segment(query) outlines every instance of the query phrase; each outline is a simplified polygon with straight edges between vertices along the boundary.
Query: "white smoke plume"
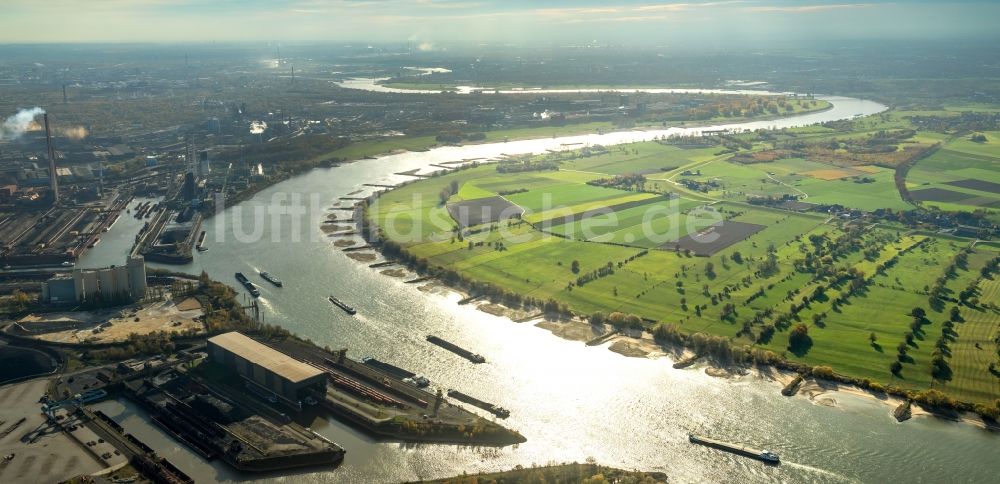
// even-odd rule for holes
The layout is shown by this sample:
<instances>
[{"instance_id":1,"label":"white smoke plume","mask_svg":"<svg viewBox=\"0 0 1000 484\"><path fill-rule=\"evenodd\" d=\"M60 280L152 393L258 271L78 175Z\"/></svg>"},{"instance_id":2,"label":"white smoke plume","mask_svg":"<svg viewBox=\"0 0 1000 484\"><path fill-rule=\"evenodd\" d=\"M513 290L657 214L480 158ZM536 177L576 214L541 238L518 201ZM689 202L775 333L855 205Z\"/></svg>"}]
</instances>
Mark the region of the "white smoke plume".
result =
<instances>
[{"instance_id":1,"label":"white smoke plume","mask_svg":"<svg viewBox=\"0 0 1000 484\"><path fill-rule=\"evenodd\" d=\"M253 121L250 125L250 134L261 134L266 130L268 126L266 122L262 121Z\"/></svg>"},{"instance_id":2,"label":"white smoke plume","mask_svg":"<svg viewBox=\"0 0 1000 484\"><path fill-rule=\"evenodd\" d=\"M38 129L38 124L34 122L34 118L45 113L43 109L39 107L35 107L30 109L21 109L15 114L7 118L0 126L0 140L11 140L16 139L21 136L24 132L34 129Z\"/></svg>"},{"instance_id":3,"label":"white smoke plume","mask_svg":"<svg viewBox=\"0 0 1000 484\"><path fill-rule=\"evenodd\" d=\"M40 107L35 107L30 109L21 109L15 114L7 118L0 126L0 140L15 140L25 133L31 131L39 131L44 129L43 124L36 118L46 112ZM82 140L88 136L89 132L85 126L72 126L68 127L52 127L53 135L59 136L63 136L76 141Z\"/></svg>"}]
</instances>

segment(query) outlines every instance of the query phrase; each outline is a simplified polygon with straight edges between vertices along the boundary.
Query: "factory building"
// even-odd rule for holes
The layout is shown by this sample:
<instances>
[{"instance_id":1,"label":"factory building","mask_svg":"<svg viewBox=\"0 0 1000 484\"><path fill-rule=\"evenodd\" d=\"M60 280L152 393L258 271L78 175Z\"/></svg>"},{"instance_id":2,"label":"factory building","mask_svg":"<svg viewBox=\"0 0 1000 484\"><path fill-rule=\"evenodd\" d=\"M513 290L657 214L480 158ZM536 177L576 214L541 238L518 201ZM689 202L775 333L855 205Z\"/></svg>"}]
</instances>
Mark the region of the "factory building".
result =
<instances>
[{"instance_id":1,"label":"factory building","mask_svg":"<svg viewBox=\"0 0 1000 484\"><path fill-rule=\"evenodd\" d=\"M42 284L42 300L49 304L66 304L79 303L90 304L126 302L135 302L145 298L147 286L144 259L140 256L133 257L129 256L125 266L114 266L98 269L76 269L69 275L58 275Z\"/></svg>"},{"instance_id":2,"label":"factory building","mask_svg":"<svg viewBox=\"0 0 1000 484\"><path fill-rule=\"evenodd\" d=\"M297 408L301 408L301 400L312 393L325 395L327 378L326 372L254 340L238 332L230 332L207 339L207 347L209 359L236 372L247 381L252 389L262 390L277 397Z\"/></svg>"},{"instance_id":3,"label":"factory building","mask_svg":"<svg viewBox=\"0 0 1000 484\"><path fill-rule=\"evenodd\" d=\"M50 304L71 304L76 302L75 279L70 275L57 275L42 284L42 300Z\"/></svg>"}]
</instances>

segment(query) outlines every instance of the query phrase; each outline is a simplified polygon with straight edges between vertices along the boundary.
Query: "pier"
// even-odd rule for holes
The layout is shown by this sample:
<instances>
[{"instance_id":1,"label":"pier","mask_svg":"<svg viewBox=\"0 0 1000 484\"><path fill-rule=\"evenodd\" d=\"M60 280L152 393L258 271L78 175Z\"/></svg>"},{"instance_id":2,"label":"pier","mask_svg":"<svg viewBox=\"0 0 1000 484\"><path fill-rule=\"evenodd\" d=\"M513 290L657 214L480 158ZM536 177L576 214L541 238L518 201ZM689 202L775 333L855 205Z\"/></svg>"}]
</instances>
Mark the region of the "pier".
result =
<instances>
[{"instance_id":1,"label":"pier","mask_svg":"<svg viewBox=\"0 0 1000 484\"><path fill-rule=\"evenodd\" d=\"M677 361L671 366L676 369L681 369L686 368L696 363L698 359L702 356L695 354Z\"/></svg>"},{"instance_id":2,"label":"pier","mask_svg":"<svg viewBox=\"0 0 1000 484\"><path fill-rule=\"evenodd\" d=\"M474 302L483 298L485 296L481 295L473 295L475 296L471 296L461 299L457 304L461 305L465 305Z\"/></svg>"},{"instance_id":3,"label":"pier","mask_svg":"<svg viewBox=\"0 0 1000 484\"><path fill-rule=\"evenodd\" d=\"M619 333L620 332L616 329L603 334L591 339L585 343L588 346L596 346L602 344Z\"/></svg>"},{"instance_id":4,"label":"pier","mask_svg":"<svg viewBox=\"0 0 1000 484\"><path fill-rule=\"evenodd\" d=\"M801 386L804 380L803 375L798 375L782 389L781 394L785 396L793 396L797 393Z\"/></svg>"}]
</instances>

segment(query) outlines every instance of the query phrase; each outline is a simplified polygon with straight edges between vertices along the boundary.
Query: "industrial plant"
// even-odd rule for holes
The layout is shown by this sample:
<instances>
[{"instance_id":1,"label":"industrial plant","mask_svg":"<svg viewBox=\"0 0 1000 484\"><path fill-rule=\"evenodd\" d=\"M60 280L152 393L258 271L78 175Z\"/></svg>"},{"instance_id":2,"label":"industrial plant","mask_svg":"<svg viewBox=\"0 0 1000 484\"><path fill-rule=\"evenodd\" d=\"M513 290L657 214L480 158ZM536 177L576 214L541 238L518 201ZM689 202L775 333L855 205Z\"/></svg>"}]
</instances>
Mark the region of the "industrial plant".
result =
<instances>
[{"instance_id":1,"label":"industrial plant","mask_svg":"<svg viewBox=\"0 0 1000 484\"><path fill-rule=\"evenodd\" d=\"M230 332L207 339L207 350L210 360L231 369L241 376L252 390L281 399L285 404L301 409L305 399L325 398L327 379L325 372L318 368L293 358L237 332Z\"/></svg>"},{"instance_id":2,"label":"industrial plant","mask_svg":"<svg viewBox=\"0 0 1000 484\"><path fill-rule=\"evenodd\" d=\"M42 300L46 303L55 305L64 304L82 304L93 305L142 301L146 294L146 272L144 259L140 256L128 256L124 266L114 266L98 269L75 269L69 274L57 275L42 284Z\"/></svg>"}]
</instances>

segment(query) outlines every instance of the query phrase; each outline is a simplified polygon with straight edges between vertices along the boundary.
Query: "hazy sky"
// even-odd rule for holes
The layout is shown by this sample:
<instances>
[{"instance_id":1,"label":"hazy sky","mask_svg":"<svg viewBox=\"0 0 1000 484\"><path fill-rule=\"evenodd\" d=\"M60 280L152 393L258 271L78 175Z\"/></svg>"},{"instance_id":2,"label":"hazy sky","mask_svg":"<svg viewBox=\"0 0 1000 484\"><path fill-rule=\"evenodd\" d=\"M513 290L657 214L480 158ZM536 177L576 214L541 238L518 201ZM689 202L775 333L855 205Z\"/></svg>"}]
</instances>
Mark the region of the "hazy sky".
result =
<instances>
[{"instance_id":1,"label":"hazy sky","mask_svg":"<svg viewBox=\"0 0 1000 484\"><path fill-rule=\"evenodd\" d=\"M624 0L491 1L487 0L0 0L0 43L81 42L243 41L248 40L409 42L429 48L458 41L575 44L591 41L642 44L707 42L718 45L730 42L795 40L800 38L849 39L861 38L920 39L997 36L1000 5L998 1L959 2L937 1L873 1L861 3L777 0L659 2Z\"/></svg>"}]
</instances>

